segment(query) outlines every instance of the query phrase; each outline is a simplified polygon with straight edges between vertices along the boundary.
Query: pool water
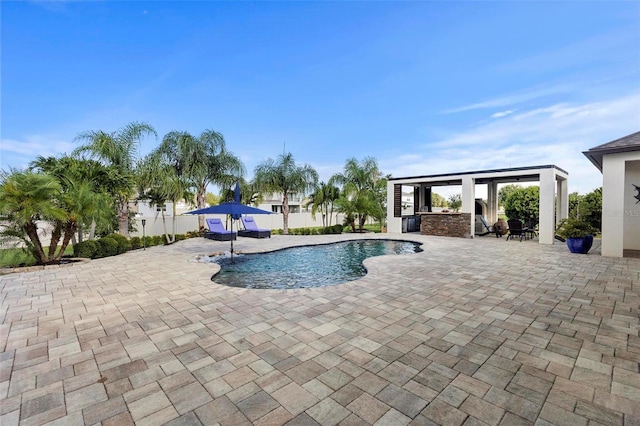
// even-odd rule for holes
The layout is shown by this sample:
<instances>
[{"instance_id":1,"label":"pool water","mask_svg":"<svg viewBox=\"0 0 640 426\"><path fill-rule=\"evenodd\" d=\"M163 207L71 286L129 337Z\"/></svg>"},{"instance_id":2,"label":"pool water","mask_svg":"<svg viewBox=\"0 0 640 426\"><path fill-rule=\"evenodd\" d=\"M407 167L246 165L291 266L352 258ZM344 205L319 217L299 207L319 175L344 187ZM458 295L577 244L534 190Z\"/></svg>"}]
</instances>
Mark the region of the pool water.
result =
<instances>
[{"instance_id":1,"label":"pool water","mask_svg":"<svg viewBox=\"0 0 640 426\"><path fill-rule=\"evenodd\" d=\"M266 289L288 289L326 286L354 280L366 275L366 270L362 264L363 260L370 257L383 255L415 253L421 251L419 243L388 240L358 240L311 246L293 247L272 252L234 256L233 263L229 257L219 257L213 260L221 266L221 271L212 277L212 281L229 286L245 288Z\"/></svg>"}]
</instances>

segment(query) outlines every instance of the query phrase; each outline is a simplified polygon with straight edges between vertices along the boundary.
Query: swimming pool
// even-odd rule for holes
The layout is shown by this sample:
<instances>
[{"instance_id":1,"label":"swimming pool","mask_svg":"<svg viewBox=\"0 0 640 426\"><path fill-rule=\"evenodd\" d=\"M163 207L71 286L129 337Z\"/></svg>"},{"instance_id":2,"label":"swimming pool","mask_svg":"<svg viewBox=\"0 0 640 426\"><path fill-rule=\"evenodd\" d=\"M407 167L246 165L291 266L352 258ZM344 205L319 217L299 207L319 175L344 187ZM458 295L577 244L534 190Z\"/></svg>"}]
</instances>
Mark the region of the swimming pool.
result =
<instances>
[{"instance_id":1,"label":"swimming pool","mask_svg":"<svg viewBox=\"0 0 640 426\"><path fill-rule=\"evenodd\" d=\"M213 260L221 266L220 272L212 277L212 281L228 286L258 289L285 289L319 287L352 281L366 275L366 270L362 264L364 259L382 255L415 253L421 251L419 243L393 240L354 240L328 244L287 248L272 252L234 256L233 264L229 257L218 257Z\"/></svg>"}]
</instances>

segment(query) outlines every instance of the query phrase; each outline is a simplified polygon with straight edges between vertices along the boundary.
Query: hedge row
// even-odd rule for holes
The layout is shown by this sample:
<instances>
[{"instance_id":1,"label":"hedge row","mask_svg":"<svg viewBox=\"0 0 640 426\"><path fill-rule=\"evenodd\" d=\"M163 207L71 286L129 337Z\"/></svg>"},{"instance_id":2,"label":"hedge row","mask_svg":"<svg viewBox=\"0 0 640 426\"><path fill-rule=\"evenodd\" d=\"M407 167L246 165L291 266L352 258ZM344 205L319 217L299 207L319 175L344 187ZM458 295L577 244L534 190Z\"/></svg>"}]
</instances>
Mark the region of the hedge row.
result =
<instances>
[{"instance_id":1,"label":"hedge row","mask_svg":"<svg viewBox=\"0 0 640 426\"><path fill-rule=\"evenodd\" d=\"M118 255L132 250L159 245L167 244L164 235L152 236L145 236L144 239L136 236L129 239L119 234L112 234L96 240L88 240L74 245L74 257L94 259ZM301 228L289 228L289 235L306 235L339 234L343 232L343 225L337 224L329 227ZM189 238L198 237L202 237L203 232L189 232L186 234L176 234L175 239L179 241ZM272 232L274 235L282 234L283 230L279 229Z\"/></svg>"},{"instance_id":2,"label":"hedge row","mask_svg":"<svg viewBox=\"0 0 640 426\"><path fill-rule=\"evenodd\" d=\"M164 235L156 236L148 236L144 237L144 243L142 237L133 237L129 239L120 234L112 234L96 240L88 240L74 245L74 257L95 259L100 258L118 255L133 249L140 249L140 248L166 244L166 240ZM175 238L177 242L192 237L202 236L202 233L196 232L190 232L186 234L176 234Z\"/></svg>"},{"instance_id":3,"label":"hedge row","mask_svg":"<svg viewBox=\"0 0 640 426\"><path fill-rule=\"evenodd\" d=\"M295 228L289 228L289 235L311 235L334 234L338 234L342 233L343 229L343 225L337 224L332 226L326 227ZM279 235L283 233L283 229L279 229L272 232L274 235Z\"/></svg>"}]
</instances>

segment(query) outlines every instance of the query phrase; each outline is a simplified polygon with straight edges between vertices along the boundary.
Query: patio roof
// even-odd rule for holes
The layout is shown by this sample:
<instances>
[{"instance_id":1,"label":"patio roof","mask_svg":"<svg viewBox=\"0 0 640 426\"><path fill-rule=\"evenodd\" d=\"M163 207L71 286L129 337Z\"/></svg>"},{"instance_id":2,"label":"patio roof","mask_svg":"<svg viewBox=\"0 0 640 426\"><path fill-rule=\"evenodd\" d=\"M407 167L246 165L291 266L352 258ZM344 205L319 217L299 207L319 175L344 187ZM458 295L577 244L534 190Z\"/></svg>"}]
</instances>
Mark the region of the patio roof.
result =
<instances>
[{"instance_id":1,"label":"patio roof","mask_svg":"<svg viewBox=\"0 0 640 426\"><path fill-rule=\"evenodd\" d=\"M624 152L640 151L640 131L592 148L582 153L602 172L602 166L603 156L607 154L612 154Z\"/></svg>"},{"instance_id":2,"label":"patio roof","mask_svg":"<svg viewBox=\"0 0 640 426\"><path fill-rule=\"evenodd\" d=\"M569 175L566 171L555 165L538 165L533 166L473 171L469 171L452 173L389 178L388 181L402 181L402 183L410 184L410 182L428 183L432 186L440 186L461 185L463 176L468 176L472 175L476 184L486 184L491 182L495 183L530 182L540 181L540 171L544 169L554 169L565 175Z\"/></svg>"}]
</instances>

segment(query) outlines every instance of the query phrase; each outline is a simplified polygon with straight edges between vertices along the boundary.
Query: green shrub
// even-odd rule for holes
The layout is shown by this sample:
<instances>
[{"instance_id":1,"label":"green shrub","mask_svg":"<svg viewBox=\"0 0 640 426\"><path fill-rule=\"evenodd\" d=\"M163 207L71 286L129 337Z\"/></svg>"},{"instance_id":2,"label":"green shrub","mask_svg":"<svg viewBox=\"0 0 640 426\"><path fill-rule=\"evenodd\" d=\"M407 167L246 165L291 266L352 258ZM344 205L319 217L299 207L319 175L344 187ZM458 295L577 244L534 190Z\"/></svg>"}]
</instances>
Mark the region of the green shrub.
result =
<instances>
[{"instance_id":1,"label":"green shrub","mask_svg":"<svg viewBox=\"0 0 640 426\"><path fill-rule=\"evenodd\" d=\"M98 240L99 245L99 249L96 254L96 257L107 257L114 256L118 254L118 244L116 240L108 236L109 237L104 237Z\"/></svg>"},{"instance_id":2,"label":"green shrub","mask_svg":"<svg viewBox=\"0 0 640 426\"><path fill-rule=\"evenodd\" d=\"M73 247L75 257L84 258L94 259L100 249L99 243L95 240L87 240L80 243L75 244Z\"/></svg>"},{"instance_id":3,"label":"green shrub","mask_svg":"<svg viewBox=\"0 0 640 426\"><path fill-rule=\"evenodd\" d=\"M113 239L117 242L118 246L118 254L121 254L126 252L127 251L131 250L132 246L131 242L124 236L120 234L114 234L116 233L109 235L108 237Z\"/></svg>"},{"instance_id":4,"label":"green shrub","mask_svg":"<svg viewBox=\"0 0 640 426\"><path fill-rule=\"evenodd\" d=\"M144 239L143 246L148 247L150 247L154 245L153 241L154 241L152 236L145 236Z\"/></svg>"},{"instance_id":5,"label":"green shrub","mask_svg":"<svg viewBox=\"0 0 640 426\"><path fill-rule=\"evenodd\" d=\"M594 234L597 230L587 221L583 219L579 218L567 218L562 221L559 226L556 233L561 237L566 239L569 238L583 238L589 235Z\"/></svg>"},{"instance_id":6,"label":"green shrub","mask_svg":"<svg viewBox=\"0 0 640 426\"><path fill-rule=\"evenodd\" d=\"M184 240L188 238L188 236L184 234L176 234L175 237L175 241L180 241Z\"/></svg>"},{"instance_id":7,"label":"green shrub","mask_svg":"<svg viewBox=\"0 0 640 426\"><path fill-rule=\"evenodd\" d=\"M326 234L341 234L343 230L343 225L341 224L337 224L332 226L322 228L321 233Z\"/></svg>"},{"instance_id":8,"label":"green shrub","mask_svg":"<svg viewBox=\"0 0 640 426\"><path fill-rule=\"evenodd\" d=\"M186 233L186 237L188 238L192 238L203 237L204 233L204 230L200 230L202 231L189 231Z\"/></svg>"},{"instance_id":9,"label":"green shrub","mask_svg":"<svg viewBox=\"0 0 640 426\"><path fill-rule=\"evenodd\" d=\"M132 250L142 248L142 239L139 237L135 236L130 239L131 247Z\"/></svg>"},{"instance_id":10,"label":"green shrub","mask_svg":"<svg viewBox=\"0 0 640 426\"><path fill-rule=\"evenodd\" d=\"M153 245L161 245L166 244L166 239L164 235L157 235L152 237Z\"/></svg>"}]
</instances>

